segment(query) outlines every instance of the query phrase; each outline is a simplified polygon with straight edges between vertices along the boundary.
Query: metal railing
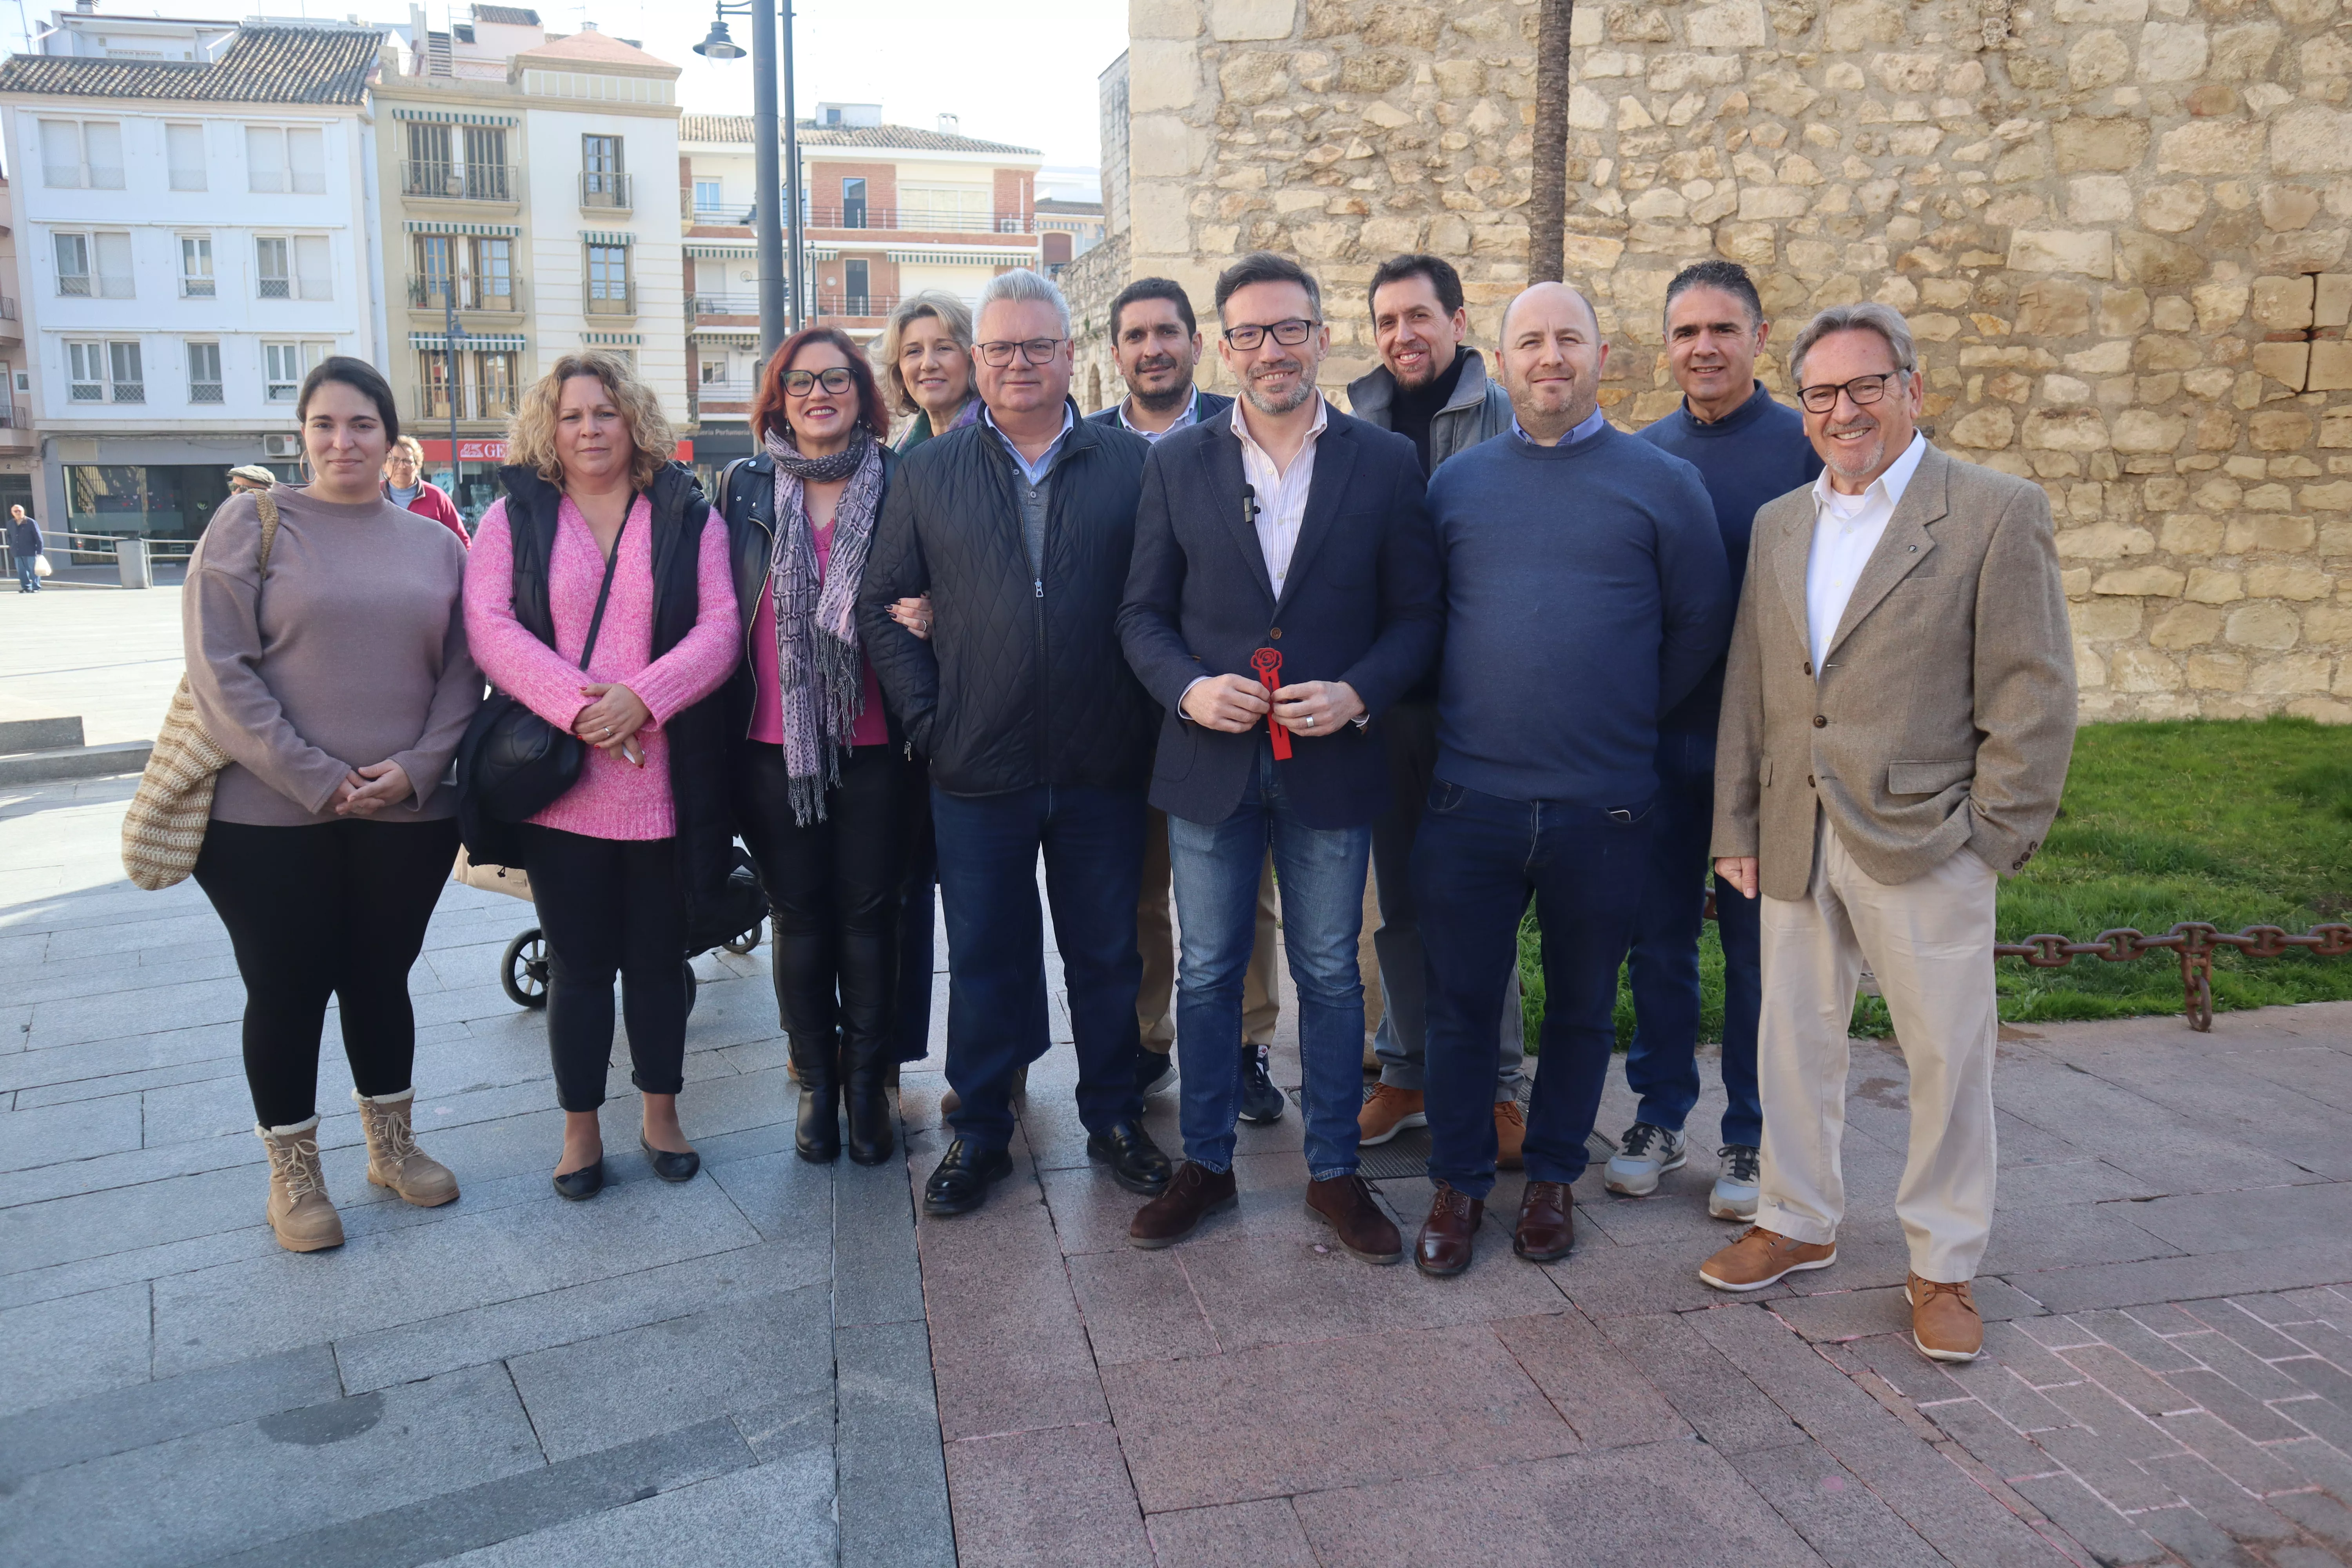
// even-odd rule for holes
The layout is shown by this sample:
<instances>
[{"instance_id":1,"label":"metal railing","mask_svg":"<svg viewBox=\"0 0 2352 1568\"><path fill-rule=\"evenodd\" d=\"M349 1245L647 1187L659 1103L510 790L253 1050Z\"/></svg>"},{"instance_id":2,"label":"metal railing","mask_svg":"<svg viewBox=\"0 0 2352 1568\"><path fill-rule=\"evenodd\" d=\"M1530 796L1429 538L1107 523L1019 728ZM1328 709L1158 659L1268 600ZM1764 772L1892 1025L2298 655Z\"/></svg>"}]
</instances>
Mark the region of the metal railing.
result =
<instances>
[{"instance_id":1,"label":"metal railing","mask_svg":"<svg viewBox=\"0 0 2352 1568\"><path fill-rule=\"evenodd\" d=\"M752 212L751 208L739 205L709 205L696 204L691 208L692 220L698 225L737 226L747 226L752 221Z\"/></svg>"},{"instance_id":2,"label":"metal railing","mask_svg":"<svg viewBox=\"0 0 2352 1568\"><path fill-rule=\"evenodd\" d=\"M898 304L898 296L869 293L861 295L839 293L816 295L816 314L820 317L835 317L850 319L869 319L887 316Z\"/></svg>"},{"instance_id":3,"label":"metal railing","mask_svg":"<svg viewBox=\"0 0 2352 1568\"><path fill-rule=\"evenodd\" d=\"M810 205L806 225L812 228L835 230L879 230L899 232L936 232L1026 235L1035 232L1034 218L1009 213L982 214L939 213L927 208L904 209L869 205L864 207Z\"/></svg>"},{"instance_id":4,"label":"metal railing","mask_svg":"<svg viewBox=\"0 0 2352 1568\"><path fill-rule=\"evenodd\" d=\"M477 276L446 277L432 275L410 275L406 280L408 302L412 309L443 310L453 293L459 310L510 314L525 311L525 280L518 277L487 279Z\"/></svg>"},{"instance_id":5,"label":"metal railing","mask_svg":"<svg viewBox=\"0 0 2352 1568\"><path fill-rule=\"evenodd\" d=\"M633 316L636 313L635 283L633 279L623 284L588 282L583 287L583 311L588 315Z\"/></svg>"},{"instance_id":6,"label":"metal railing","mask_svg":"<svg viewBox=\"0 0 2352 1568\"><path fill-rule=\"evenodd\" d=\"M705 381L697 384L695 389L700 401L705 404L750 403L755 395L756 382L751 379L734 380Z\"/></svg>"},{"instance_id":7,"label":"metal railing","mask_svg":"<svg viewBox=\"0 0 2352 1568\"><path fill-rule=\"evenodd\" d=\"M404 162L402 165L403 195L415 197L510 203L519 201L515 166L506 163L452 161Z\"/></svg>"},{"instance_id":8,"label":"metal railing","mask_svg":"<svg viewBox=\"0 0 2352 1568\"><path fill-rule=\"evenodd\" d=\"M183 298L194 299L211 299L216 297L216 279L207 277L204 278L183 276L180 280L180 291Z\"/></svg>"},{"instance_id":9,"label":"metal railing","mask_svg":"<svg viewBox=\"0 0 2352 1568\"><path fill-rule=\"evenodd\" d=\"M0 321L16 321L20 319L17 300L0 294Z\"/></svg>"},{"instance_id":10,"label":"metal railing","mask_svg":"<svg viewBox=\"0 0 2352 1568\"><path fill-rule=\"evenodd\" d=\"M584 171L579 175L580 205L583 208L601 210L630 210L632 206L631 177L626 172L610 171Z\"/></svg>"},{"instance_id":11,"label":"metal railing","mask_svg":"<svg viewBox=\"0 0 2352 1568\"><path fill-rule=\"evenodd\" d=\"M696 293L688 296L686 313L689 317L715 315L756 316L759 310L759 296L755 293Z\"/></svg>"},{"instance_id":12,"label":"metal railing","mask_svg":"<svg viewBox=\"0 0 2352 1568\"><path fill-rule=\"evenodd\" d=\"M207 382L191 382L189 388L189 401L192 405L202 404L217 405L225 402L223 384L216 381Z\"/></svg>"}]
</instances>

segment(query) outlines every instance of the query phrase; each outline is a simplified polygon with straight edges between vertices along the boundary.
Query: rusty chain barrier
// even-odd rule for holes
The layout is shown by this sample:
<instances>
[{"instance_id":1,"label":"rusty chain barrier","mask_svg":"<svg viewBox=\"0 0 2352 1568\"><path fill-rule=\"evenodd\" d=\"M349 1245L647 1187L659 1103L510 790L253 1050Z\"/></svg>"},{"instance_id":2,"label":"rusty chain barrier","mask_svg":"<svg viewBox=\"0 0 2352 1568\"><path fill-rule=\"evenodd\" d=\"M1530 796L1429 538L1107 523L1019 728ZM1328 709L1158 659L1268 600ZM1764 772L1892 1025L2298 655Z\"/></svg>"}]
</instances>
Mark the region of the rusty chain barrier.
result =
<instances>
[{"instance_id":1,"label":"rusty chain barrier","mask_svg":"<svg viewBox=\"0 0 2352 1568\"><path fill-rule=\"evenodd\" d=\"M2274 926L2252 925L2234 934L2225 933L2208 922L2179 922L2166 934L2150 936L2130 927L2103 931L2094 942L2074 942L2060 934L2035 934L2020 942L1996 944L1995 956L2021 958L2032 968L2068 967L2077 957L2094 957L2107 963L2127 962L2158 952L2177 954L2184 989L2184 1010L2193 1029L2206 1033L2212 1026L2211 961L2215 950L2228 948L2256 957L2276 957L2298 949L2322 957L2352 955L2352 924L2326 922L2299 936Z\"/></svg>"}]
</instances>

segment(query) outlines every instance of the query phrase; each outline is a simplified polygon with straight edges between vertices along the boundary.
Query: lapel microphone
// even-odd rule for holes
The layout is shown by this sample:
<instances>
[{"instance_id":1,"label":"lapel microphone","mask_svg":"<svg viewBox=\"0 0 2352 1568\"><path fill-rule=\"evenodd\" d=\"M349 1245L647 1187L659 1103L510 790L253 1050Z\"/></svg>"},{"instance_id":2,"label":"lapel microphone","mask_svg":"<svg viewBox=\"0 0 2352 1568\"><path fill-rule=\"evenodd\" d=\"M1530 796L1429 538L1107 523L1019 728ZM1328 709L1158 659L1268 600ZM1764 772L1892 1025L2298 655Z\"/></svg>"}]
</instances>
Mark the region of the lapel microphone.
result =
<instances>
[{"instance_id":1,"label":"lapel microphone","mask_svg":"<svg viewBox=\"0 0 2352 1568\"><path fill-rule=\"evenodd\" d=\"M1242 511L1245 525L1255 528L1260 510L1254 487L1246 482L1243 488Z\"/></svg>"}]
</instances>

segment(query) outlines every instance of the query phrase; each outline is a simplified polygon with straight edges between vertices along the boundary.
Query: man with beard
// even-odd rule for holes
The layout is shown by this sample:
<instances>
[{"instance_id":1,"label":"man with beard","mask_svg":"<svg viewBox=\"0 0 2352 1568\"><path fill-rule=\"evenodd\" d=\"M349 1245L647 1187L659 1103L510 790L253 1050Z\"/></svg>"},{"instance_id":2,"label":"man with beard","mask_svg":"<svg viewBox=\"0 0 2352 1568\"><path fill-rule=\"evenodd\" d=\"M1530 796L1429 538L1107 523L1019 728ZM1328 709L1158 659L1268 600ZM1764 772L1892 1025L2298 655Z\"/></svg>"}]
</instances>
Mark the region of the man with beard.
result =
<instances>
[{"instance_id":1,"label":"man with beard","mask_svg":"<svg viewBox=\"0 0 2352 1568\"><path fill-rule=\"evenodd\" d=\"M1109 306L1109 327L1115 358L1129 395L1089 417L1098 424L1118 426L1156 444L1162 437L1223 413L1234 400L1196 388L1194 376L1203 344L1189 297L1181 285L1165 278L1144 278L1129 284ZM1137 1007L1142 1051L1139 1058L1139 1084L1148 1094L1173 1071L1175 959L1171 909L1171 873L1166 815L1155 806L1149 811L1141 898L1136 916L1144 973ZM1277 920L1270 856L1261 875L1254 944L1244 982L1242 1120L1266 1125L1281 1119L1285 1099L1270 1081L1268 1058L1278 1019L1279 1002L1274 970Z\"/></svg>"},{"instance_id":2,"label":"man with beard","mask_svg":"<svg viewBox=\"0 0 2352 1568\"><path fill-rule=\"evenodd\" d=\"M1528 1179L1514 1235L1515 1251L1536 1263L1563 1258L1573 1244L1570 1186L1580 1174L1613 1046L1616 981L1643 892L1656 811L1657 719L1690 692L1722 651L1732 609L1723 546L1705 486L1694 467L1608 425L1596 405L1606 350L1591 304L1566 285L1547 281L1523 291L1505 312L1499 353L1516 418L1513 433L1451 459L1432 482L1431 509L1444 561L1447 605L1436 770L1412 866L1430 973L1427 1100L1435 1194L1415 1250L1423 1272L1449 1276L1468 1267L1496 1166L1496 1133L1488 1108L1496 1009L1530 895L1541 927L1546 1008L1524 1152Z\"/></svg>"},{"instance_id":3,"label":"man with beard","mask_svg":"<svg viewBox=\"0 0 2352 1568\"><path fill-rule=\"evenodd\" d=\"M1120 633L1128 661L1164 708L1150 800L1167 813L1183 954L1178 1031L1185 1163L1129 1225L1134 1246L1160 1248L1191 1235L1204 1215L1235 1202L1234 1130L1244 1077L1239 1066L1242 987L1262 866L1273 849L1288 959L1298 998L1308 1208L1358 1259L1391 1265L1402 1258L1401 1237L1357 1171L1363 1004L1357 950L1372 824L1388 803L1386 760L1366 727L1423 672L1441 637L1439 579L1417 462L1408 442L1328 407L1315 383L1328 342L1317 280L1289 258L1256 252L1226 269L1216 285L1222 354L1243 395L1227 414L1163 438L1146 465Z\"/></svg>"},{"instance_id":4,"label":"man with beard","mask_svg":"<svg viewBox=\"0 0 2352 1568\"><path fill-rule=\"evenodd\" d=\"M1892 307L1869 302L1824 310L1797 336L1789 359L1808 435L1826 467L1815 483L1759 509L1727 669L1717 742L1716 873L1762 905L1759 1077L1764 1116L1757 1224L1700 1268L1706 1284L1739 1292L1833 1264L1845 1197L1840 1163L1851 1015L1860 970L1875 974L1908 1069L1909 1148L1895 1202L1907 1244L1914 1346L1940 1362L1973 1361L1983 1336L1969 1285L1989 1239L1996 1173L1992 1075L1998 1024L1993 955L1998 877L2023 869L2055 818L2078 708L2068 616L2047 499L2040 484L1947 457L1916 429L1924 395L1910 330Z\"/></svg>"},{"instance_id":5,"label":"man with beard","mask_svg":"<svg viewBox=\"0 0 2352 1568\"><path fill-rule=\"evenodd\" d=\"M1381 364L1347 388L1356 416L1411 438L1426 475L1454 455L1511 428L1511 405L1503 388L1489 379L1481 353L1465 342L1469 326L1463 285L1454 268L1440 257L1399 255L1375 269L1367 295ZM1383 1005L1373 1046L1381 1079L1360 1113L1360 1136L1367 1146L1387 1142L1407 1128L1423 1127L1426 999L1423 949L1409 870L1436 756L1437 668L1435 664L1392 708L1381 730L1392 784L1390 808L1373 826L1373 878L1380 918L1374 942ZM1500 1011L1494 1103L1499 1162L1505 1169L1518 1167L1526 1125L1517 1099L1523 1080L1525 1045L1518 975L1511 972Z\"/></svg>"}]
</instances>

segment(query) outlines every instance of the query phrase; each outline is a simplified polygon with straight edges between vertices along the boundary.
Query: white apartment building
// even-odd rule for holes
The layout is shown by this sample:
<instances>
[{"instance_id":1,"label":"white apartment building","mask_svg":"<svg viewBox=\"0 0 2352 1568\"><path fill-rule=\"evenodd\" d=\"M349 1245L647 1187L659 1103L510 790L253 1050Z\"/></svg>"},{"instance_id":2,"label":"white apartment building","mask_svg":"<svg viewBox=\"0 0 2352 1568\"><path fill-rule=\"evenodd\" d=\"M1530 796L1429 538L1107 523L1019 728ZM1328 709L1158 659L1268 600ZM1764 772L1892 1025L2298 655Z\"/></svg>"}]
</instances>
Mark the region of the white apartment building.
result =
<instances>
[{"instance_id":1,"label":"white apartment building","mask_svg":"<svg viewBox=\"0 0 2352 1568\"><path fill-rule=\"evenodd\" d=\"M376 137L363 101L383 43L376 27L126 19L61 11L37 53L0 63L0 124L13 185L18 301L26 354L38 368L25 383L41 447L41 517L78 531L194 538L224 492L227 467L266 460L287 469L299 455L293 401L303 374L322 357L341 353L385 363L377 302L383 287L372 193Z\"/></svg>"}]
</instances>

